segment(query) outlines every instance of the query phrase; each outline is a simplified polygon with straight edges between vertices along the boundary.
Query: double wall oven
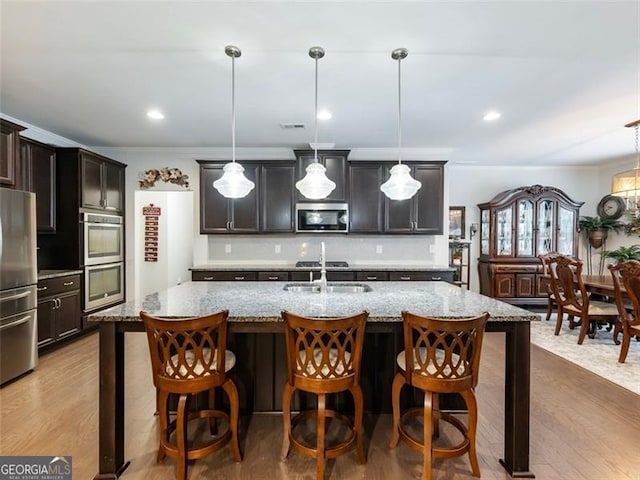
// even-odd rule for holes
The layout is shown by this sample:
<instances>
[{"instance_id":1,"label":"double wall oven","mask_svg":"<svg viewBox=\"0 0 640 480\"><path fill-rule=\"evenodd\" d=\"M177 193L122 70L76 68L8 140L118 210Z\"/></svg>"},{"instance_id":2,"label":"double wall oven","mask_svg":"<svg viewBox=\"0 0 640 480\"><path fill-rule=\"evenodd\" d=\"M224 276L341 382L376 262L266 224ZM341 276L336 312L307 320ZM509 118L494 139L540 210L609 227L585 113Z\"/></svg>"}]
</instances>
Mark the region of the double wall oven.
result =
<instances>
[{"instance_id":1,"label":"double wall oven","mask_svg":"<svg viewBox=\"0 0 640 480\"><path fill-rule=\"evenodd\" d=\"M82 217L83 225L83 239L85 286L84 311L91 311L117 303L124 300L124 221L122 216L91 213L84 213Z\"/></svg>"}]
</instances>

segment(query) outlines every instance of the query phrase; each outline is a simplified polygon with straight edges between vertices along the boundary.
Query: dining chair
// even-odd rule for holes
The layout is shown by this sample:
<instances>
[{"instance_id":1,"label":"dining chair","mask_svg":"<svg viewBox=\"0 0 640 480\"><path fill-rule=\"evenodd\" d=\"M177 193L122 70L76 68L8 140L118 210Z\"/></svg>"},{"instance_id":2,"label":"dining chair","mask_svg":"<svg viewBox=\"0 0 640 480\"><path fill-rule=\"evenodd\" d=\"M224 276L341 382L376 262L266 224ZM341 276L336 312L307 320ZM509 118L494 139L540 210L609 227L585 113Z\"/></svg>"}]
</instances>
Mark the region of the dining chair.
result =
<instances>
[{"instance_id":1,"label":"dining chair","mask_svg":"<svg viewBox=\"0 0 640 480\"><path fill-rule=\"evenodd\" d=\"M401 438L410 447L424 454L422 479L431 480L432 458L454 458L468 453L473 475L480 477L480 472L476 450L476 438L478 414L476 398L474 392L477 385L483 336L489 314L485 313L477 317L454 319L441 319L426 317L403 311L404 350L397 356L397 363L401 371L396 374L392 388L393 427L390 448L395 448ZM458 392L467 404L468 416L466 425L451 413L444 412L439 409L439 394ZM405 384L424 391L424 408L412 408L401 415L400 406L400 393ZM439 436L439 420L449 423L463 435L463 440L455 446L433 446L432 436ZM423 440L413 437L405 425L410 417L423 417Z\"/></svg>"},{"instance_id":2,"label":"dining chair","mask_svg":"<svg viewBox=\"0 0 640 480\"><path fill-rule=\"evenodd\" d=\"M549 258L549 267L556 282L557 287L554 292L558 306L558 317L555 330L555 335L559 335L562 323L562 314L566 313L571 321L573 317L580 317L580 330L577 344L581 345L588 334L593 339L599 322L606 322L614 326L618 321L618 310L615 304L599 301L591 300L585 287L582 277L583 261L562 255L557 255Z\"/></svg>"},{"instance_id":3,"label":"dining chair","mask_svg":"<svg viewBox=\"0 0 640 480\"><path fill-rule=\"evenodd\" d=\"M187 476L188 461L204 457L230 443L234 462L241 462L242 456L238 441L239 402L237 389L232 379L226 374L235 364L235 355L226 349L228 310L203 316L184 319L166 319L152 316L144 311L140 312L147 336L151 360L154 386L157 390L157 403L160 425L160 441L157 456L158 463L168 456L177 459L177 480L184 480ZM199 418L208 418L210 438L202 445L188 445L188 422ZM216 387L222 387L230 401L230 414L215 409L214 396ZM208 404L206 409L190 410L189 403L193 396L208 391ZM168 402L170 394L178 395L176 418L171 420ZM229 426L222 432L218 432L217 420L225 420Z\"/></svg>"},{"instance_id":4,"label":"dining chair","mask_svg":"<svg viewBox=\"0 0 640 480\"><path fill-rule=\"evenodd\" d=\"M630 260L621 263L610 265L608 267L612 275L615 294L615 298L620 318L622 334L622 343L618 361L620 363L625 363L630 346L631 338L640 336L640 262L636 260ZM629 312L621 287L624 287L627 296L631 302L632 312Z\"/></svg>"},{"instance_id":5,"label":"dining chair","mask_svg":"<svg viewBox=\"0 0 640 480\"><path fill-rule=\"evenodd\" d=\"M291 445L301 454L316 458L316 475L319 480L324 477L326 459L334 458L347 452L355 445L359 463L364 464L366 460L363 443L363 396L359 381L361 360L365 328L368 312L364 311L357 315L338 318L310 318L283 311L282 316L285 323L285 337L287 357L287 380L283 393L283 409L284 431L282 450L282 460L286 459ZM355 409L353 420L338 412L326 408L327 395L349 390L353 397ZM302 411L291 419L291 399L296 390L317 394L317 409ZM347 438L336 445L326 446L325 438L327 417L332 418L346 425L350 432ZM309 418L316 418L315 446L295 434L296 425Z\"/></svg>"},{"instance_id":6,"label":"dining chair","mask_svg":"<svg viewBox=\"0 0 640 480\"><path fill-rule=\"evenodd\" d=\"M550 253L538 256L542 265L542 282L544 282L544 289L547 295L547 307L545 320L550 320L555 302L555 296L552 283L554 280L552 277L552 273L549 267L549 260L558 254L554 252ZM559 311L557 315L561 315Z\"/></svg>"}]
</instances>

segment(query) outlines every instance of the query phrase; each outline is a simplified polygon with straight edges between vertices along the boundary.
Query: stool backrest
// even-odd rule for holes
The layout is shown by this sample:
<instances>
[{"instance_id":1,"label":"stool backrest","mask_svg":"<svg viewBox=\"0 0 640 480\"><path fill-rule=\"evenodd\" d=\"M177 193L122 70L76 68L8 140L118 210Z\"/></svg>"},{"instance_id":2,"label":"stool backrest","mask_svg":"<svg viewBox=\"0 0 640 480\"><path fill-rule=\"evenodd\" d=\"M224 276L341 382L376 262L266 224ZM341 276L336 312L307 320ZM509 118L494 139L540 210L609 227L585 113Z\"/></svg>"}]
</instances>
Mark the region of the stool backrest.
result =
<instances>
[{"instance_id":1,"label":"stool backrest","mask_svg":"<svg viewBox=\"0 0 640 480\"><path fill-rule=\"evenodd\" d=\"M153 376L155 386L175 393L192 393L210 389L225 382L225 360L228 310L199 317L183 319L166 319L152 316L143 311L139 313L144 323L149 347Z\"/></svg>"},{"instance_id":2,"label":"stool backrest","mask_svg":"<svg viewBox=\"0 0 640 480\"><path fill-rule=\"evenodd\" d=\"M341 391L358 384L365 326L369 313L365 311L355 316L336 318L310 318L283 311L282 316L285 322L285 337L287 353L288 377L289 384L308 391L326 393Z\"/></svg>"},{"instance_id":3,"label":"stool backrest","mask_svg":"<svg viewBox=\"0 0 640 480\"><path fill-rule=\"evenodd\" d=\"M476 317L455 319L442 319L420 316L403 310L402 314L403 320L405 359L406 364L404 370L407 383L428 391L441 392L452 392L465 390L475 387L478 381L478 373L482 343L485 327L489 317L489 312Z\"/></svg>"}]
</instances>

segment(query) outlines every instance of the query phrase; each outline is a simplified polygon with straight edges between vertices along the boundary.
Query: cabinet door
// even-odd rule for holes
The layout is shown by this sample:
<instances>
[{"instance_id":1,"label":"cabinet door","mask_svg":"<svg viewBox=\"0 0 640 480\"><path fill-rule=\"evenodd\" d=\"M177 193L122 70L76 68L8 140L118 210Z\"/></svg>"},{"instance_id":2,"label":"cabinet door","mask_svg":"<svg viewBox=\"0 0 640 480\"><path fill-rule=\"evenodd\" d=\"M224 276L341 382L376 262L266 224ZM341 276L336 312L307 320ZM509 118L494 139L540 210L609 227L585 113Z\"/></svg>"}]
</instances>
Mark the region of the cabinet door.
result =
<instances>
[{"instance_id":1,"label":"cabinet door","mask_svg":"<svg viewBox=\"0 0 640 480\"><path fill-rule=\"evenodd\" d=\"M554 200L545 199L538 201L537 210L537 251L536 255L541 255L546 254L552 251L555 245L555 223L554 219L556 202Z\"/></svg>"},{"instance_id":2,"label":"cabinet door","mask_svg":"<svg viewBox=\"0 0 640 480\"><path fill-rule=\"evenodd\" d=\"M443 167L440 165L420 165L412 168L412 174L414 178L422 183L422 187L418 191L412 200L414 209L413 215L414 227L414 233L439 235L443 233Z\"/></svg>"},{"instance_id":3,"label":"cabinet door","mask_svg":"<svg viewBox=\"0 0 640 480\"><path fill-rule=\"evenodd\" d=\"M392 200L384 196L384 230L389 233L412 233L414 227L413 206L414 198L403 200ZM390 178L390 170L393 165L388 165L384 167L384 183Z\"/></svg>"},{"instance_id":4,"label":"cabinet door","mask_svg":"<svg viewBox=\"0 0 640 480\"><path fill-rule=\"evenodd\" d=\"M557 244L557 252L564 255L575 256L576 215L576 211L565 207L559 204L558 209Z\"/></svg>"},{"instance_id":5,"label":"cabinet door","mask_svg":"<svg viewBox=\"0 0 640 480\"><path fill-rule=\"evenodd\" d=\"M520 257L532 257L534 252L534 233L533 220L534 205L532 201L528 199L520 199L517 204L516 222L517 224L517 250L516 255Z\"/></svg>"},{"instance_id":6,"label":"cabinet door","mask_svg":"<svg viewBox=\"0 0 640 480\"><path fill-rule=\"evenodd\" d=\"M254 189L244 198L234 199L229 200L231 207L231 214L230 223L231 231L237 233L258 233L259 229L259 220L258 216L259 208L258 204L259 196L259 179L258 175L259 165L244 164L244 173L247 178L255 183Z\"/></svg>"},{"instance_id":7,"label":"cabinet door","mask_svg":"<svg viewBox=\"0 0 640 480\"><path fill-rule=\"evenodd\" d=\"M516 274L516 297L532 297L536 296L536 280L534 274Z\"/></svg>"},{"instance_id":8,"label":"cabinet door","mask_svg":"<svg viewBox=\"0 0 640 480\"><path fill-rule=\"evenodd\" d=\"M55 149L46 145L22 139L21 144L21 158L23 169L25 188L36 194L36 221L38 233L55 233L56 229L56 166Z\"/></svg>"},{"instance_id":9,"label":"cabinet door","mask_svg":"<svg viewBox=\"0 0 640 480\"><path fill-rule=\"evenodd\" d=\"M108 162L103 162L104 193L103 204L105 209L122 212L124 208L123 194L124 190L124 168L118 165L112 164Z\"/></svg>"},{"instance_id":10,"label":"cabinet door","mask_svg":"<svg viewBox=\"0 0 640 480\"><path fill-rule=\"evenodd\" d=\"M81 166L82 180L81 184L82 194L82 206L88 208L103 209L102 186L102 165L103 161L99 159L86 154L81 154Z\"/></svg>"},{"instance_id":11,"label":"cabinet door","mask_svg":"<svg viewBox=\"0 0 640 480\"><path fill-rule=\"evenodd\" d=\"M379 188L382 183L383 168L381 165L361 164L352 163L349 167L349 232L354 233L381 233L383 230L382 225L383 199L383 195Z\"/></svg>"},{"instance_id":12,"label":"cabinet door","mask_svg":"<svg viewBox=\"0 0 640 480\"><path fill-rule=\"evenodd\" d=\"M14 187L16 184L17 166L19 155L19 141L18 132L24 128L10 122L4 120L0 120L0 185Z\"/></svg>"},{"instance_id":13,"label":"cabinet door","mask_svg":"<svg viewBox=\"0 0 640 480\"><path fill-rule=\"evenodd\" d=\"M200 234L219 233L228 233L229 211L229 201L218 192L213 186L212 183L222 177L223 173L223 165L202 165L200 168Z\"/></svg>"},{"instance_id":14,"label":"cabinet door","mask_svg":"<svg viewBox=\"0 0 640 480\"><path fill-rule=\"evenodd\" d=\"M495 274L495 288L496 298L509 297L515 297L515 274Z\"/></svg>"},{"instance_id":15,"label":"cabinet door","mask_svg":"<svg viewBox=\"0 0 640 480\"><path fill-rule=\"evenodd\" d=\"M80 291L75 291L58 297L58 306L55 311L56 327L56 338L60 338L79 332L82 324L81 320L81 300Z\"/></svg>"},{"instance_id":16,"label":"cabinet door","mask_svg":"<svg viewBox=\"0 0 640 480\"><path fill-rule=\"evenodd\" d=\"M55 337L54 312L54 307L57 303L53 299L49 298L47 299L39 300L37 304L37 315L38 337L38 348L49 344L53 342Z\"/></svg>"},{"instance_id":17,"label":"cabinet door","mask_svg":"<svg viewBox=\"0 0 640 480\"><path fill-rule=\"evenodd\" d=\"M289 233L294 231L294 188L295 168L294 164L279 165L263 165L261 171L260 179L261 231L265 233Z\"/></svg>"},{"instance_id":18,"label":"cabinet door","mask_svg":"<svg viewBox=\"0 0 640 480\"><path fill-rule=\"evenodd\" d=\"M514 231L513 222L513 207L511 206L496 211L496 234L495 238L496 244L496 252L497 256L504 256L509 257L513 256L513 229Z\"/></svg>"},{"instance_id":19,"label":"cabinet door","mask_svg":"<svg viewBox=\"0 0 640 480\"><path fill-rule=\"evenodd\" d=\"M335 188L323 201L327 201L346 202L347 196L346 188L347 184L347 157L348 151L318 151L318 162L325 166L326 170L326 176L336 184ZM313 150L308 151L295 151L297 160L296 169L296 181L301 180L306 174L306 167L315 161L315 155ZM307 199L300 192L296 191L296 201L303 202L313 202L318 200Z\"/></svg>"}]
</instances>

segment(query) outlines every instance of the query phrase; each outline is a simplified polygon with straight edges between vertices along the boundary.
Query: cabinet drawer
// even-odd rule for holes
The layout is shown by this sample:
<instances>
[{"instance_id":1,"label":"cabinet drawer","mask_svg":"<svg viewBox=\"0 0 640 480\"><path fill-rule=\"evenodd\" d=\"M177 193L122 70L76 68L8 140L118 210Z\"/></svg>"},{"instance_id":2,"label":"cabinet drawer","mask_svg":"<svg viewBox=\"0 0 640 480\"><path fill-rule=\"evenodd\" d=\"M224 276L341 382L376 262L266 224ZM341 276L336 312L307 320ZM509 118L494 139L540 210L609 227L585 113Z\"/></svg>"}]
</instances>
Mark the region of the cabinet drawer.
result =
<instances>
[{"instance_id":1,"label":"cabinet drawer","mask_svg":"<svg viewBox=\"0 0 640 480\"><path fill-rule=\"evenodd\" d=\"M258 281L289 281L289 276L288 272L258 272Z\"/></svg>"},{"instance_id":2,"label":"cabinet drawer","mask_svg":"<svg viewBox=\"0 0 640 480\"><path fill-rule=\"evenodd\" d=\"M440 281L453 282L453 271L414 271L406 272L398 271L398 272L389 272L389 281Z\"/></svg>"},{"instance_id":3,"label":"cabinet drawer","mask_svg":"<svg viewBox=\"0 0 640 480\"><path fill-rule=\"evenodd\" d=\"M81 289L81 275L72 275L68 276L49 279L38 281L37 288L38 296L42 298L66 292L77 290Z\"/></svg>"},{"instance_id":4,"label":"cabinet drawer","mask_svg":"<svg viewBox=\"0 0 640 480\"><path fill-rule=\"evenodd\" d=\"M257 281L257 276L256 272L236 271L226 271L222 272L216 271L205 272L200 271L196 272L192 272L192 281Z\"/></svg>"},{"instance_id":5,"label":"cabinet drawer","mask_svg":"<svg viewBox=\"0 0 640 480\"><path fill-rule=\"evenodd\" d=\"M360 272L356 272L356 281L389 281L389 272L383 271L362 271Z\"/></svg>"}]
</instances>

